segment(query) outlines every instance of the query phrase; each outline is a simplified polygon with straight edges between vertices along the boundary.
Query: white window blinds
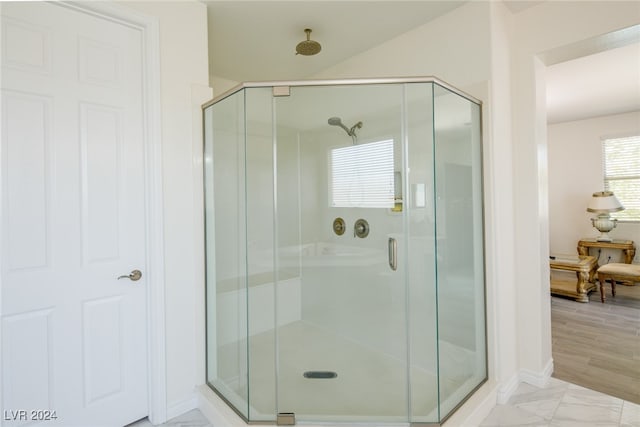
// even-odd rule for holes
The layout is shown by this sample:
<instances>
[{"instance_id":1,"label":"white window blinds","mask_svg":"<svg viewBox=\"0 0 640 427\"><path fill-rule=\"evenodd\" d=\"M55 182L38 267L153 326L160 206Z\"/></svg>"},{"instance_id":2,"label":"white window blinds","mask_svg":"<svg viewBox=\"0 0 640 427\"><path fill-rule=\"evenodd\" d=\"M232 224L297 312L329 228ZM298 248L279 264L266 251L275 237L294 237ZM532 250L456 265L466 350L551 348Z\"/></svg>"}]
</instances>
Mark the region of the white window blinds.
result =
<instances>
[{"instance_id":1,"label":"white window blinds","mask_svg":"<svg viewBox=\"0 0 640 427\"><path fill-rule=\"evenodd\" d=\"M607 139L603 140L603 157L604 185L605 189L613 192L626 209L611 215L619 220L636 221L640 221L640 136L631 136L631 137Z\"/></svg>"},{"instance_id":2,"label":"white window blinds","mask_svg":"<svg viewBox=\"0 0 640 427\"><path fill-rule=\"evenodd\" d=\"M394 204L394 149L393 140L384 140L376 142L332 149L330 153L330 206L337 207L392 208Z\"/></svg>"}]
</instances>

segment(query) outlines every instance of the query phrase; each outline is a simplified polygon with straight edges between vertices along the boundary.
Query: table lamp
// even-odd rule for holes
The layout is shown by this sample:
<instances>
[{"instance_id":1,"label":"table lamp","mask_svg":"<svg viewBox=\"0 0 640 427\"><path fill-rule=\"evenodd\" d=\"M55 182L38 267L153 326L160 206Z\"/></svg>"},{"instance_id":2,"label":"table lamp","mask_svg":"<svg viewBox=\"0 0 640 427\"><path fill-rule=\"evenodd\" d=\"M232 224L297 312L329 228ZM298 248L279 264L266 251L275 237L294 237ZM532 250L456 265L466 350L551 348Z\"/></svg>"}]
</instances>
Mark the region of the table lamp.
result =
<instances>
[{"instance_id":1,"label":"table lamp","mask_svg":"<svg viewBox=\"0 0 640 427\"><path fill-rule=\"evenodd\" d=\"M586 210L597 214L597 216L591 219L593 227L594 227L602 234L595 239L598 241L611 242L612 238L608 234L608 232L614 229L617 223L617 219L610 217L610 213L624 210L624 208L613 192L610 191L594 192Z\"/></svg>"}]
</instances>

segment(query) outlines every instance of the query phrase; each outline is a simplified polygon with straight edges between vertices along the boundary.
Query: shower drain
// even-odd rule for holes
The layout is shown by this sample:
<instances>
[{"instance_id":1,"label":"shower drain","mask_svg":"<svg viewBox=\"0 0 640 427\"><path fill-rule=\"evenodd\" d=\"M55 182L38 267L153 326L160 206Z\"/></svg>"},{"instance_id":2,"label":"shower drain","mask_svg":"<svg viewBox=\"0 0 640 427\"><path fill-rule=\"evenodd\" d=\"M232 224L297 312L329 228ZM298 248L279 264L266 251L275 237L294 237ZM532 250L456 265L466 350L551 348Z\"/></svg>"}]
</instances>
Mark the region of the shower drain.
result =
<instances>
[{"instance_id":1,"label":"shower drain","mask_svg":"<svg viewBox=\"0 0 640 427\"><path fill-rule=\"evenodd\" d=\"M332 371L306 371L308 372L304 372L303 376L306 378L313 379L330 379L335 378L337 377L337 373Z\"/></svg>"}]
</instances>

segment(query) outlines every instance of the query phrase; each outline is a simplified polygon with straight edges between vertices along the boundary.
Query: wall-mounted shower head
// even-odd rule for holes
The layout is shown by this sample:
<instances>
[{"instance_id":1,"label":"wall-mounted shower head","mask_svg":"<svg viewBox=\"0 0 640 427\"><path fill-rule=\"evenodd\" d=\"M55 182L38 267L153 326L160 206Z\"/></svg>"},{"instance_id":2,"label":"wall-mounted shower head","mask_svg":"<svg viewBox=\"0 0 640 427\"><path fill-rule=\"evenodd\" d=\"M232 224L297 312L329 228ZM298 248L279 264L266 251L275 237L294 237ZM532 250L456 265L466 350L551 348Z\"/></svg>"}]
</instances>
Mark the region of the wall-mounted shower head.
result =
<instances>
[{"instance_id":1,"label":"wall-mounted shower head","mask_svg":"<svg viewBox=\"0 0 640 427\"><path fill-rule=\"evenodd\" d=\"M357 122L355 125L350 128L347 128L339 117L332 117L328 119L328 124L334 126L338 126L342 128L347 134L353 138L355 143L356 133L356 129L358 129L362 128L363 124L361 121Z\"/></svg>"},{"instance_id":2,"label":"wall-mounted shower head","mask_svg":"<svg viewBox=\"0 0 640 427\"><path fill-rule=\"evenodd\" d=\"M332 117L328 119L328 124L332 126L338 126L345 130L345 131L349 136L353 136L352 135L350 131L342 122L341 118L337 117Z\"/></svg>"}]
</instances>

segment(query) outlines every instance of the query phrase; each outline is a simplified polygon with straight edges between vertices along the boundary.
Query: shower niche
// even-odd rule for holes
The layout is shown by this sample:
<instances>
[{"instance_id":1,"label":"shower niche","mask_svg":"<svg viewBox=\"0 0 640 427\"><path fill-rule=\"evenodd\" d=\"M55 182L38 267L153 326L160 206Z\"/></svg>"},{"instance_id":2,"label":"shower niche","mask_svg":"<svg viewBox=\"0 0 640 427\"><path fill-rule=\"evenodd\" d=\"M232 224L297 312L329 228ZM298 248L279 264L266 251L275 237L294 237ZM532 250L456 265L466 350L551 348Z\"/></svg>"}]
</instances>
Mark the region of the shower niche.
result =
<instances>
[{"instance_id":1,"label":"shower niche","mask_svg":"<svg viewBox=\"0 0 640 427\"><path fill-rule=\"evenodd\" d=\"M484 286L483 209L480 102L435 78L284 82L245 84L203 106L205 129L204 158L206 225L207 384L247 422L303 423L440 424L487 379Z\"/></svg>"}]
</instances>

